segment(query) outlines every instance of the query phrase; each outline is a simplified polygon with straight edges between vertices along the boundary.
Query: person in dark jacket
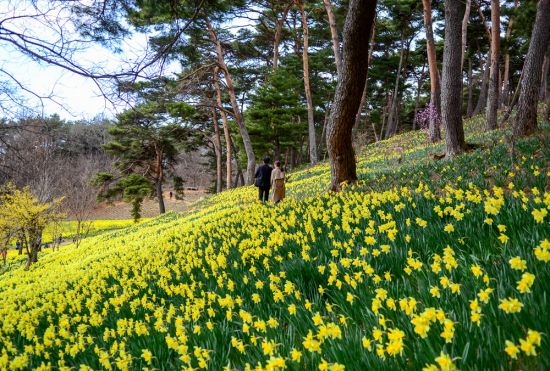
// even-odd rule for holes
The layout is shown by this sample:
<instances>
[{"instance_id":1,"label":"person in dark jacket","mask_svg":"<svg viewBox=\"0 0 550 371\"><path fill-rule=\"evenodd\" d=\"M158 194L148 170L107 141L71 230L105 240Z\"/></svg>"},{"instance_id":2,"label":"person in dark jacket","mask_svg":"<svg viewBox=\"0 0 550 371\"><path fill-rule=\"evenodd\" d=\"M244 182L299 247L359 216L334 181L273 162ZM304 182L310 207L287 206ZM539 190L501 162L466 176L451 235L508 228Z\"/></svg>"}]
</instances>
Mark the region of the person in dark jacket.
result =
<instances>
[{"instance_id":1,"label":"person in dark jacket","mask_svg":"<svg viewBox=\"0 0 550 371\"><path fill-rule=\"evenodd\" d=\"M257 169L255 175L256 180L256 184L259 189L259 200L264 202L268 200L270 190L271 180L271 175L273 168L269 164L270 160L269 156L264 159L264 164Z\"/></svg>"}]
</instances>

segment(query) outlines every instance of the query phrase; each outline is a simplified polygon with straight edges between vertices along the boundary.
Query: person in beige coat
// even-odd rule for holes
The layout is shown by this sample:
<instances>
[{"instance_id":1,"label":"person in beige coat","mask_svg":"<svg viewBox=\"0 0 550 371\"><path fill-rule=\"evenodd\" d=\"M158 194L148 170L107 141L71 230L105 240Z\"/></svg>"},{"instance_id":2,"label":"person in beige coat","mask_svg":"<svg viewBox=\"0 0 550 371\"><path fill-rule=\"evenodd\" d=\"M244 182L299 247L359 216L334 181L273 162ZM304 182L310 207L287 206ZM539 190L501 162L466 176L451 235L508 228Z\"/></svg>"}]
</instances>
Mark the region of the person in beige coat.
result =
<instances>
[{"instance_id":1,"label":"person in beige coat","mask_svg":"<svg viewBox=\"0 0 550 371\"><path fill-rule=\"evenodd\" d=\"M281 170L281 161L275 161L275 167L271 174L271 186L273 190L272 199L274 203L280 202L285 196L285 173Z\"/></svg>"}]
</instances>

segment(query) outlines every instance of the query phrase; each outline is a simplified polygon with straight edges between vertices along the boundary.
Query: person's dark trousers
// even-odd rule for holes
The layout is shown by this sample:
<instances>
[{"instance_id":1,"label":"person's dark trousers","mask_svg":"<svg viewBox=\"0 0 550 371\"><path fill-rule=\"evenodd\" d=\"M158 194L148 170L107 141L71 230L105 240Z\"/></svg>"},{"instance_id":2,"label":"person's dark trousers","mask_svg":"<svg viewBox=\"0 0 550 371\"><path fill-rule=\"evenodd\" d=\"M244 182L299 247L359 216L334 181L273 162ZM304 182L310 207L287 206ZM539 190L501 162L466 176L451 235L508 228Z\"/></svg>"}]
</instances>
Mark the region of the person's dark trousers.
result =
<instances>
[{"instance_id":1,"label":"person's dark trousers","mask_svg":"<svg viewBox=\"0 0 550 371\"><path fill-rule=\"evenodd\" d=\"M270 187L258 187L259 189L259 200L262 201L268 201L269 191L270 191Z\"/></svg>"}]
</instances>

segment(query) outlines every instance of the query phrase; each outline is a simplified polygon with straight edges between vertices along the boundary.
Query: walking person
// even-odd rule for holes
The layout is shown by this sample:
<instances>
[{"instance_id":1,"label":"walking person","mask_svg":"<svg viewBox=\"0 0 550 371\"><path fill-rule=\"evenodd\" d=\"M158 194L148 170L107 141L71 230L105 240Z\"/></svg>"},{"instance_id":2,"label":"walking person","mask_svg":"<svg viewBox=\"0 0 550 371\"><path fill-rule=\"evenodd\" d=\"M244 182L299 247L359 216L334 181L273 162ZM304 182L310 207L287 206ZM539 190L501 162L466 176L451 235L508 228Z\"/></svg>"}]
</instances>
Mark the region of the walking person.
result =
<instances>
[{"instance_id":1,"label":"walking person","mask_svg":"<svg viewBox=\"0 0 550 371\"><path fill-rule=\"evenodd\" d=\"M273 192L272 201L276 204L282 200L285 196L285 174L281 166L281 162L276 160L275 167L271 174L271 187L273 188Z\"/></svg>"},{"instance_id":2,"label":"walking person","mask_svg":"<svg viewBox=\"0 0 550 371\"><path fill-rule=\"evenodd\" d=\"M271 176L273 169L269 164L270 160L270 157L264 157L264 164L257 169L255 175L255 184L259 189L259 200L263 202L268 201L269 194L271 183Z\"/></svg>"}]
</instances>

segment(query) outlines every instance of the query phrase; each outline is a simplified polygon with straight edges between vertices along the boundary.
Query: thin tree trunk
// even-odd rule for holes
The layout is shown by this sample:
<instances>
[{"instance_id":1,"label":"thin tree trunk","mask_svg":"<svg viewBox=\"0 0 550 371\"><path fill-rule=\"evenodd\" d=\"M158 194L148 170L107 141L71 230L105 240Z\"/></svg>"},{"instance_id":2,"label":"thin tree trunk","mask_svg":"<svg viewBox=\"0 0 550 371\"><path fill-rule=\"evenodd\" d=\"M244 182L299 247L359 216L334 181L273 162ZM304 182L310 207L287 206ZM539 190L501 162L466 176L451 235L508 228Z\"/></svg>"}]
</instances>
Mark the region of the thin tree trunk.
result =
<instances>
[{"instance_id":1,"label":"thin tree trunk","mask_svg":"<svg viewBox=\"0 0 550 371\"><path fill-rule=\"evenodd\" d=\"M468 58L468 88L467 109L467 117L471 117L473 112L473 78L472 63L471 58Z\"/></svg>"},{"instance_id":2,"label":"thin tree trunk","mask_svg":"<svg viewBox=\"0 0 550 371\"><path fill-rule=\"evenodd\" d=\"M308 48L309 42L307 17L302 5L301 0L296 0L295 3L301 15L303 36L303 68L304 84L307 107L308 124L309 144L309 150L310 164L313 165L317 163L317 152L314 117L314 109L312 99L310 86L309 71Z\"/></svg>"},{"instance_id":3,"label":"thin tree trunk","mask_svg":"<svg viewBox=\"0 0 550 371\"><path fill-rule=\"evenodd\" d=\"M421 89L423 82L425 74L426 61L424 61L421 73L417 81L417 90L415 100L414 113L414 117L412 131L416 130L416 118L420 105L420 97Z\"/></svg>"},{"instance_id":4,"label":"thin tree trunk","mask_svg":"<svg viewBox=\"0 0 550 371\"><path fill-rule=\"evenodd\" d=\"M476 106L473 112L473 115L476 115L482 112L486 108L487 102L488 88L490 73L490 51L489 49L486 62L482 77L480 92Z\"/></svg>"},{"instance_id":5,"label":"thin tree trunk","mask_svg":"<svg viewBox=\"0 0 550 371\"><path fill-rule=\"evenodd\" d=\"M388 112L392 104L392 97L391 92L389 95L386 89L386 91L387 103L383 109L382 120L382 124L379 137L381 139L388 139L384 137L384 131L387 120Z\"/></svg>"},{"instance_id":6,"label":"thin tree trunk","mask_svg":"<svg viewBox=\"0 0 550 371\"><path fill-rule=\"evenodd\" d=\"M339 48L339 41L337 27L335 17L332 9L332 5L330 0L323 0L327 15L329 23L330 30L331 32L332 46L335 58L336 64L337 73L339 76L342 66L341 68L342 63L341 56Z\"/></svg>"},{"instance_id":7,"label":"thin tree trunk","mask_svg":"<svg viewBox=\"0 0 550 371\"><path fill-rule=\"evenodd\" d=\"M546 96L547 92L548 77L550 62L548 55L545 55L542 69L542 73L540 89L539 98L540 101L545 101Z\"/></svg>"},{"instance_id":8,"label":"thin tree trunk","mask_svg":"<svg viewBox=\"0 0 550 371\"><path fill-rule=\"evenodd\" d=\"M499 98L499 63L500 41L500 7L499 0L491 0L491 24L492 22L491 31L492 32L491 39L491 58L490 77L488 91L488 102L486 110L486 130L490 131L497 128L497 113Z\"/></svg>"},{"instance_id":9,"label":"thin tree trunk","mask_svg":"<svg viewBox=\"0 0 550 371\"><path fill-rule=\"evenodd\" d=\"M432 17L431 0L423 0L424 20L426 30L427 48L427 52L430 80L430 101L437 114L436 117L431 117L429 121L429 138L432 144L441 140L440 124L441 110L441 88L434 41L432 22Z\"/></svg>"},{"instance_id":10,"label":"thin tree trunk","mask_svg":"<svg viewBox=\"0 0 550 371\"><path fill-rule=\"evenodd\" d=\"M158 179L156 180L155 181L155 188L159 206L159 213L162 214L166 212L165 207L164 199L163 198L162 181Z\"/></svg>"},{"instance_id":11,"label":"thin tree trunk","mask_svg":"<svg viewBox=\"0 0 550 371\"><path fill-rule=\"evenodd\" d=\"M226 186L229 190L232 186L232 151L231 138L229 129L229 125L226 113L223 107L221 90L219 82L218 74L219 68L215 66L214 73L214 85L216 90L217 104L219 110L222 118L224 133L226 149Z\"/></svg>"},{"instance_id":12,"label":"thin tree trunk","mask_svg":"<svg viewBox=\"0 0 550 371\"><path fill-rule=\"evenodd\" d=\"M461 62L461 23L464 12L464 3L460 0L445 0L445 29L443 62L441 100L442 98L442 117L446 130L446 157L451 158L462 152L465 146L463 126L461 111L462 76L462 72L460 68Z\"/></svg>"},{"instance_id":13,"label":"thin tree trunk","mask_svg":"<svg viewBox=\"0 0 550 371\"><path fill-rule=\"evenodd\" d=\"M537 107L543 60L548 47L550 35L550 0L539 0L537 7L537 12L535 21L523 70L523 78L520 88L520 94L518 108L514 124L513 132L515 136L523 136L531 134L537 129Z\"/></svg>"},{"instance_id":14,"label":"thin tree trunk","mask_svg":"<svg viewBox=\"0 0 550 371\"><path fill-rule=\"evenodd\" d=\"M279 47L282 35L283 27L284 23L286 20L289 11L292 6L293 2L290 2L285 8L282 15L281 19L276 19L276 30L274 38L273 47L273 58L272 67L274 71L278 68L279 52Z\"/></svg>"},{"instance_id":15,"label":"thin tree trunk","mask_svg":"<svg viewBox=\"0 0 550 371\"><path fill-rule=\"evenodd\" d=\"M334 191L339 191L343 182L353 182L357 180L355 156L352 144L352 131L366 79L368 67L368 49L364 47L369 41L376 12L376 1L350 0L343 33L343 61L342 70L339 77L329 123L327 129L327 145L331 168L331 184L330 188Z\"/></svg>"},{"instance_id":16,"label":"thin tree trunk","mask_svg":"<svg viewBox=\"0 0 550 371\"><path fill-rule=\"evenodd\" d=\"M509 54L511 34L515 18L513 14L509 19L508 23L505 36L505 45L504 68L504 74L502 84L501 104L509 105L510 83L510 54ZM519 0L515 0L514 6L514 10L516 9L519 3Z\"/></svg>"},{"instance_id":17,"label":"thin tree trunk","mask_svg":"<svg viewBox=\"0 0 550 371\"><path fill-rule=\"evenodd\" d=\"M401 36L401 45L400 58L398 68L396 75L395 84L392 103L389 114L386 130L385 137L388 138L396 134L398 125L398 119L399 111L398 113L399 99L399 88L403 65L405 53L405 45L404 30Z\"/></svg>"},{"instance_id":18,"label":"thin tree trunk","mask_svg":"<svg viewBox=\"0 0 550 371\"><path fill-rule=\"evenodd\" d=\"M467 28L469 20L471 7L471 0L466 0L466 6L464 16L462 22L462 48L461 67L461 71L463 71L464 64L465 54L467 43Z\"/></svg>"},{"instance_id":19,"label":"thin tree trunk","mask_svg":"<svg viewBox=\"0 0 550 371\"><path fill-rule=\"evenodd\" d=\"M523 79L523 69L522 71L519 78L518 83L511 100L500 124L500 126L503 126L507 121L510 117L510 116L518 101L520 88L521 83Z\"/></svg>"},{"instance_id":20,"label":"thin tree trunk","mask_svg":"<svg viewBox=\"0 0 550 371\"><path fill-rule=\"evenodd\" d=\"M245 183L249 185L253 182L255 170L255 157L250 137L240 110L237 100L231 75L225 62L223 50L220 42L211 24L208 21L207 25L211 40L215 45L218 59L218 63L220 68L224 74L225 79L236 122L238 124L245 151L247 156L247 174Z\"/></svg>"},{"instance_id":21,"label":"thin tree trunk","mask_svg":"<svg viewBox=\"0 0 550 371\"><path fill-rule=\"evenodd\" d=\"M212 110L212 115L214 130L214 149L216 160L216 193L220 193L222 189L222 151L221 146L222 148L219 126L217 114L215 107Z\"/></svg>"},{"instance_id":22,"label":"thin tree trunk","mask_svg":"<svg viewBox=\"0 0 550 371\"><path fill-rule=\"evenodd\" d=\"M359 109L356 116L355 123L355 127L358 128L360 124L361 115L363 110L365 107L366 100L368 91L367 92L368 84L368 72L367 77L365 83L365 87L361 99ZM370 45L369 49L368 58L368 65L371 65L372 58L374 50L375 42L376 24L377 23L373 22L373 27L371 33ZM375 132L375 139L377 136Z\"/></svg>"}]
</instances>

